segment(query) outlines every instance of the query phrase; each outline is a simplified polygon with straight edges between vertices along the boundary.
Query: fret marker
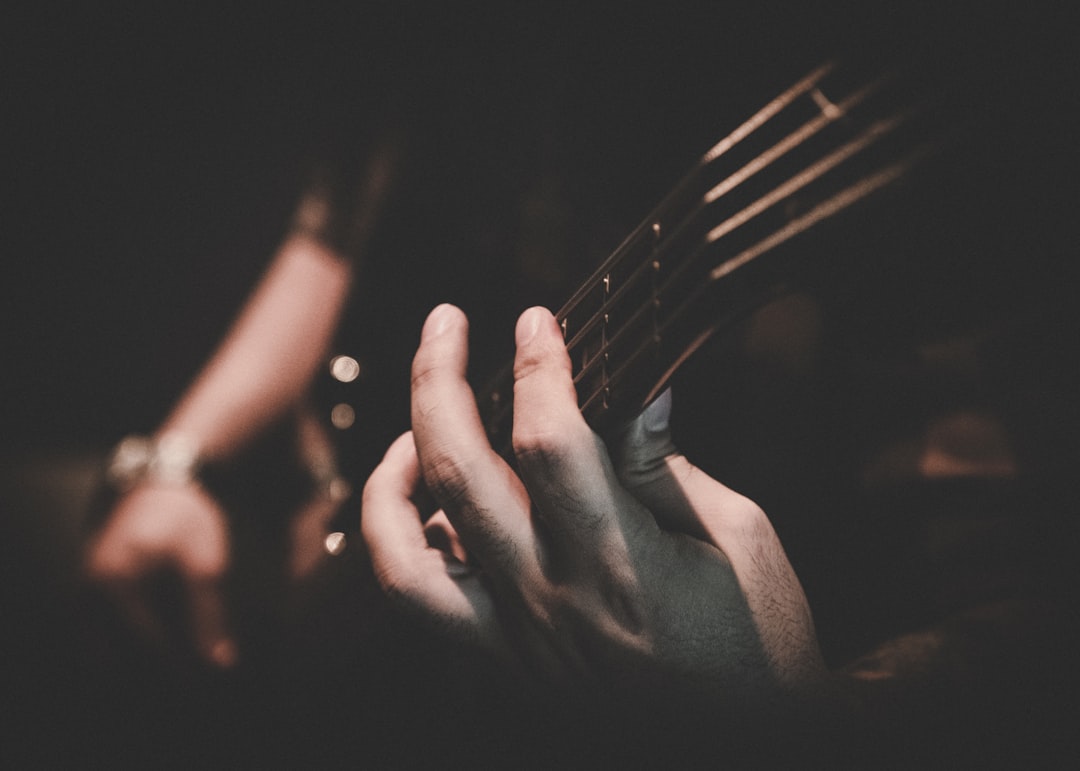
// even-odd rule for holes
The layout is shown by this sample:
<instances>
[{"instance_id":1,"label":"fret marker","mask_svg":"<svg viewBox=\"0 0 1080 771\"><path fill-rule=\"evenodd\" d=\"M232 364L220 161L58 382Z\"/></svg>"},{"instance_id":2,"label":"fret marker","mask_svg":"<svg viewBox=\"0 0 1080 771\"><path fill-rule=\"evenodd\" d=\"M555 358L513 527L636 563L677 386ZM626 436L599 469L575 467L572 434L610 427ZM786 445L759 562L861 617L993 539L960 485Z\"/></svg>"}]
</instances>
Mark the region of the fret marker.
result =
<instances>
[{"instance_id":1,"label":"fret marker","mask_svg":"<svg viewBox=\"0 0 1080 771\"><path fill-rule=\"evenodd\" d=\"M651 264L651 266L654 272L659 272L660 268L660 261L658 260L653 260Z\"/></svg>"},{"instance_id":2,"label":"fret marker","mask_svg":"<svg viewBox=\"0 0 1080 771\"><path fill-rule=\"evenodd\" d=\"M652 225L652 231L656 239L659 239L661 235L661 224L658 222L654 222Z\"/></svg>"}]
</instances>

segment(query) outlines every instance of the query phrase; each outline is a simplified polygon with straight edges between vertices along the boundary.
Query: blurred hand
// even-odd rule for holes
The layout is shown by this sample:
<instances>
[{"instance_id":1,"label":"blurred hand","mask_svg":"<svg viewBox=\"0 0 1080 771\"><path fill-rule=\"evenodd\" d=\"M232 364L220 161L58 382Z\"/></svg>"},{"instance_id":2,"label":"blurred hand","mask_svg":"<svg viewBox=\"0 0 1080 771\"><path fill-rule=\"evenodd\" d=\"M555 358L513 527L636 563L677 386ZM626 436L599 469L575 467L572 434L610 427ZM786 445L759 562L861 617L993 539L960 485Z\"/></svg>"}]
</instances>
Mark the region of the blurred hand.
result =
<instances>
[{"instance_id":1,"label":"blurred hand","mask_svg":"<svg viewBox=\"0 0 1080 771\"><path fill-rule=\"evenodd\" d=\"M585 423L577 406L569 360L558 325L550 313L534 307L520 317L516 332L514 443L517 473L488 445L467 380L467 321L457 308L442 305L429 315L413 365L412 430L393 444L364 490L362 526L379 582L393 599L455 637L505 656L545 679L621 693L720 696L732 702L747 696L767 698L811 686L825 675L805 595L767 518L758 506L696 469L672 447L667 428L670 400L666 394L607 445ZM422 506L427 488L441 508L428 519Z\"/></svg>"},{"instance_id":2,"label":"blurred hand","mask_svg":"<svg viewBox=\"0 0 1080 771\"><path fill-rule=\"evenodd\" d=\"M197 653L208 662L221 667L231 666L236 660L236 645L228 629L223 583L229 562L229 538L225 514L211 496L193 481L185 485L144 483L125 494L112 511L104 526L89 545L87 567L88 575L112 595L129 621L144 635L163 641L166 634L165 615L169 609L154 606L151 588L153 581L164 573L173 573L180 580L186 605L181 611Z\"/></svg>"}]
</instances>

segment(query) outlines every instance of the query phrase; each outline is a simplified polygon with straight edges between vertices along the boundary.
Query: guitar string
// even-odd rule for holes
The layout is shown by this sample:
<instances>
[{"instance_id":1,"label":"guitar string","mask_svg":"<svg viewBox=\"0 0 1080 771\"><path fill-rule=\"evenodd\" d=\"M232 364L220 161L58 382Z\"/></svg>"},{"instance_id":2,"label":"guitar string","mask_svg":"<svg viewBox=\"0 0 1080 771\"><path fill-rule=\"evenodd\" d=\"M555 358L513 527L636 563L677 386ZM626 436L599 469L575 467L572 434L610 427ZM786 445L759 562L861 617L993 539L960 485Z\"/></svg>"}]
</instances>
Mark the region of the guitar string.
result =
<instances>
[{"instance_id":1,"label":"guitar string","mask_svg":"<svg viewBox=\"0 0 1080 771\"><path fill-rule=\"evenodd\" d=\"M704 199L707 204L715 201L765 168L773 162L811 138L819 131L840 118L850 114L857 106L880 89L886 83L886 78L882 78L856 91L845 99L836 104L826 101L818 88L811 92L815 102L821 110L821 114L808 122L724 180L707 192Z\"/></svg>"},{"instance_id":2,"label":"guitar string","mask_svg":"<svg viewBox=\"0 0 1080 771\"><path fill-rule=\"evenodd\" d=\"M872 124L865 132L820 160L806 168L772 190L716 225L705 236L706 245L719 240L772 208L781 201L820 178L878 139L897 127L898 119L889 119ZM650 255L651 260L639 265L613 295L604 301L599 311L582 325L582 329L567 346L572 355L587 333L600 322L606 320L644 271L664 261L667 248L673 241L669 241ZM653 295L664 290L691 267L697 253L693 252L680 261L661 286L654 289ZM582 364L582 375L586 374L607 350L608 345L602 345L591 358ZM680 226L679 231L688 228L704 207L697 207ZM614 343L621 330L609 342Z\"/></svg>"},{"instance_id":3,"label":"guitar string","mask_svg":"<svg viewBox=\"0 0 1080 771\"><path fill-rule=\"evenodd\" d=\"M776 188L768 194L712 229L706 237L706 243L683 261L660 287L654 289L653 300L638 308L612 337L605 336L599 348L588 361L584 362L574 380L575 386L592 373L597 366L608 364L606 355L638 318L655 305L655 297L670 287L674 280L693 264L702 248L723 237L809 182L816 179L859 151L891 132L916 115L928 112L932 102L955 96L955 89L966 81L954 78L950 83L940 84L939 92L873 123L862 134ZM741 263L735 264L729 261L712 271L709 280L715 280L735 270ZM595 324L598 319L606 318L614 309L614 295L588 323ZM955 131L945 131L939 126L937 130L939 144L945 144L947 133L956 139ZM649 263L642 263L631 275L639 273ZM658 251L650 255L650 263L662 254ZM568 346L572 357L577 353ZM699 211L694 210L689 216L694 217Z\"/></svg>"},{"instance_id":4,"label":"guitar string","mask_svg":"<svg viewBox=\"0 0 1080 771\"><path fill-rule=\"evenodd\" d=\"M698 178L708 165L726 153L771 120L800 97L815 89L835 68L835 63L828 62L813 70L763 107L702 155L698 162L661 201L642 222L604 261L555 314L555 319L562 323L571 314L613 268L617 267L645 236L650 236L651 223L665 216L665 209L673 207L680 197ZM492 423L504 419L499 413L510 409L506 399L502 407L498 404L506 382L511 379L512 371L509 365L501 368L485 390L488 400L496 403L491 416Z\"/></svg>"},{"instance_id":5,"label":"guitar string","mask_svg":"<svg viewBox=\"0 0 1080 771\"><path fill-rule=\"evenodd\" d=\"M824 220L837 214L900 176L918 157L919 152L914 152L902 162L893 164L874 174L865 176L812 208L808 213L797 218L736 255L724 261L708 275L708 281L700 284L668 314L665 321L653 330L653 335L638 346L610 377L591 393L580 400L581 410L589 409L596 400L623 381L637 360L651 349L658 337L680 320L714 283ZM616 335L609 338L589 363L583 366L572 380L577 388L583 378L589 375L608 350L620 341L638 318L653 306L650 302L637 308ZM671 287L675 280L709 248L731 231L725 230L714 237L715 227L661 287L656 290L658 295ZM497 424L505 418L505 413L511 408L509 403L501 403L489 419ZM866 146L859 141L866 136L861 135L848 144ZM511 374L508 367L500 375L507 379ZM827 164L828 157L814 165ZM848 159L851 153L842 153Z\"/></svg>"},{"instance_id":6,"label":"guitar string","mask_svg":"<svg viewBox=\"0 0 1080 771\"><path fill-rule=\"evenodd\" d=\"M721 264L710 273L710 281L697 285L656 329L656 334L661 335L684 317L698 300L714 286L713 282L731 274L761 256L774 250L792 238L841 212L901 177L929 149L924 147L912 152L909 156L874 173L865 176L818 204L809 211ZM650 337L641 343L610 376L607 381L583 398L579 397L580 410L584 413L605 396L608 390L617 386L630 376L638 360L652 350L656 337ZM695 351L717 327L715 325L696 339L692 347L686 351L662 373L660 387L681 362ZM717 241L705 241L689 259L695 259L702 251ZM496 421L505 420L504 414L491 417ZM508 410L510 406L506 403L499 405L501 410ZM649 308L645 305L638 313Z\"/></svg>"},{"instance_id":7,"label":"guitar string","mask_svg":"<svg viewBox=\"0 0 1080 771\"><path fill-rule=\"evenodd\" d=\"M680 304L658 328L658 334L662 333L680 320L701 297L714 286L712 282L730 274L817 224L836 215L880 189L895 181L906 172L922 153L918 151L907 158L863 178L832 196L786 226L721 264L710 273L710 282L699 284ZM579 403L583 412L588 409L611 388L615 387L625 379L638 359L649 352L656 339L651 337L635 349L609 378L606 384L596 389ZM685 352L663 374L662 380L669 376L679 364L708 338L706 333L697 338L692 349Z\"/></svg>"},{"instance_id":8,"label":"guitar string","mask_svg":"<svg viewBox=\"0 0 1080 771\"><path fill-rule=\"evenodd\" d=\"M705 161L717 158L803 96L809 95L820 109L820 114L711 188L679 222L677 230L665 234L665 241L669 241L705 205L715 202L792 150L798 148L824 128L843 117L851 117L855 109L868 98L916 69L910 65L889 71L856 90L838 103L830 102L818 87L822 78L832 72L833 64L823 66L791 88L704 155L701 162L677 186L676 191L683 191L703 172ZM677 196L671 194L639 226L573 295L556 316L566 330L565 322L587 297L604 282L605 277L629 257L648 233L650 225L664 219L660 211ZM638 265L612 295L605 298L599 311L578 327L567 347L575 346L604 316L609 304L616 301L616 295L624 294L627 283L637 279L647 266L647 262ZM893 119L902 119L903 115L898 111Z\"/></svg>"},{"instance_id":9,"label":"guitar string","mask_svg":"<svg viewBox=\"0 0 1080 771\"><path fill-rule=\"evenodd\" d=\"M705 153L698 162L624 240L576 291L554 316L561 324L602 281L604 276L620 265L644 238L652 238L651 224L667 216L666 210L674 207L685 190L695 183L702 172L710 163L723 155L802 96L816 87L834 68L833 63L826 63L816 69L775 98ZM499 425L505 418L510 409L510 400L500 398L512 381L512 363L501 368L483 392L482 405L492 405L488 423Z\"/></svg>"},{"instance_id":10,"label":"guitar string","mask_svg":"<svg viewBox=\"0 0 1080 771\"><path fill-rule=\"evenodd\" d=\"M814 90L820 80L832 67L824 66L780 96L703 156L702 161L625 241L575 294L556 317L564 319L580 305L582 299L595 289L599 281L631 253L656 217L689 184L695 181L705 161L714 159L759 128L798 98L810 92L823 112L758 156L736 172L710 189L706 196L708 202L716 201L743 182L754 177L778 158L802 144L839 116L847 113L856 105L879 88L886 78L882 78L857 91L838 104L832 104ZM835 163L824 162L828 168L818 168L806 177L797 174L770 203L815 179L880 135L891 129L900 116L874 124L866 135L841 148L839 158L831 158ZM624 296L629 283L652 263L651 259L638 265L624 284L605 301L604 308L587 322L590 328ZM756 211L744 211L710 231L709 244L734 229L733 220L741 224L767 208L759 198ZM617 340L612 337L574 380L576 384L588 373ZM497 426L505 417L510 408L509 399L496 403L489 420ZM497 395L505 388L501 384L511 380L512 371L507 366L497 377L490 395ZM677 230L685 228L703 207L700 201L679 224ZM582 338L585 332L579 332L567 346L570 352ZM647 305L633 315L638 315L651 306ZM589 396L589 402L603 392ZM669 278L660 292L672 282ZM809 224L795 230L800 233ZM671 243L671 239L665 239L665 246ZM609 379L607 389L613 384Z\"/></svg>"},{"instance_id":11,"label":"guitar string","mask_svg":"<svg viewBox=\"0 0 1080 771\"><path fill-rule=\"evenodd\" d=\"M691 306L717 282L819 223L836 215L858 202L899 179L929 154L940 152L944 147L961 139L961 132L955 127L940 132L918 145L904 158L860 179L817 205L809 211L755 244L721 263L709 272L708 281L698 285L670 314L665 322L657 326L652 338L644 340L607 380L605 384L581 401L582 412L629 376L637 360L647 353L662 333L690 312ZM651 393L645 395L645 404L657 395L677 368L703 344L723 322L719 320L696 337L687 349L683 350L659 377ZM702 248L714 243L710 238Z\"/></svg>"},{"instance_id":12,"label":"guitar string","mask_svg":"<svg viewBox=\"0 0 1080 771\"><path fill-rule=\"evenodd\" d=\"M555 315L561 322L602 280L603 276L618 264L637 242L641 236L648 234L652 223L660 219L663 211L675 205L682 194L692 185L703 170L716 159L722 156L805 94L813 90L834 68L833 63L825 63L775 98L704 154L697 163L661 201L633 232L616 248L567 301Z\"/></svg>"},{"instance_id":13,"label":"guitar string","mask_svg":"<svg viewBox=\"0 0 1080 771\"><path fill-rule=\"evenodd\" d=\"M704 246L712 244L742 225L768 210L774 204L819 178L897 126L903 117L902 113L888 119L876 121L864 132L833 151L708 231L705 243L680 260L661 286L654 289L654 295L664 292L690 268L700 255ZM584 335L616 307L642 273L658 258L662 258L675 239L664 239L659 249L638 265L611 297L607 298L598 312L591 316L567 345L568 353L573 357ZM765 159L775 160L792 148L803 144L817 132L822 116L815 117L765 151L731 176L742 176L742 182L766 169ZM573 380L576 386L600 364L605 362L605 355L618 344L639 317L653 306L650 302L636 309L616 334L605 340L589 361L584 362ZM607 271L597 271L595 275L602 279L632 251L648 228L640 226L632 237L625 241L618 254L619 260L607 260ZM488 422L498 426L512 407L508 400L493 406ZM690 226L705 207L700 200L676 227L672 236ZM490 396L498 396L512 375L509 367L500 372ZM857 103L871 90L868 86L840 104ZM735 188L728 177L710 190L727 187L728 191ZM596 288L596 281L585 284L586 291L577 293L583 297ZM756 168L754 174L748 173L748 168Z\"/></svg>"},{"instance_id":14,"label":"guitar string","mask_svg":"<svg viewBox=\"0 0 1080 771\"><path fill-rule=\"evenodd\" d=\"M701 210L765 170L773 163L800 146L843 115L848 115L863 101L878 89L882 81L878 81L859 90L844 100L807 122L774 145L716 184L703 196L696 201L690 210L665 237L659 249L664 249L681 235ZM583 323L579 324L570 340L566 344L569 350L574 348L633 285L643 272L647 271L651 264L651 259L639 263L614 292L605 299L599 311ZM567 315L580 306L580 302L568 310ZM592 283L588 285L589 291L595 289L598 284ZM628 256L634 251L628 248L623 255ZM617 263L610 268L619 267Z\"/></svg>"},{"instance_id":15,"label":"guitar string","mask_svg":"<svg viewBox=\"0 0 1080 771\"><path fill-rule=\"evenodd\" d=\"M884 121L872 125L865 131L797 174L710 230L705 239L705 243L693 252L677 266L657 289L657 293L665 291L692 266L704 247L712 244L771 208L780 201L820 178L898 126L898 121ZM651 306L647 305L641 307L631 315L629 321L600 347L589 361L584 363L574 380L575 385L592 372L637 317Z\"/></svg>"}]
</instances>

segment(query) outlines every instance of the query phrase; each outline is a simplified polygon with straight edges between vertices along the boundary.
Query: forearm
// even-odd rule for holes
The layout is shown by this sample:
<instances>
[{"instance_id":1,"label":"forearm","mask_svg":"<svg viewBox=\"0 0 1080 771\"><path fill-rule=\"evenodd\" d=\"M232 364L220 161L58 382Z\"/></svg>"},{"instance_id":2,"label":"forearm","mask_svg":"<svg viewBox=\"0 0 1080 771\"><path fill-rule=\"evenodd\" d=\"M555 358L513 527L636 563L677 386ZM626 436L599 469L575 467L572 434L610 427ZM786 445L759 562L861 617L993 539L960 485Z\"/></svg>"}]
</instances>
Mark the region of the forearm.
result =
<instances>
[{"instance_id":1,"label":"forearm","mask_svg":"<svg viewBox=\"0 0 1080 771\"><path fill-rule=\"evenodd\" d=\"M352 275L350 263L308 236L294 236L285 241L217 350L162 425L159 434L177 433L195 443L205 461L228 457L298 402L308 387L331 342L347 298Z\"/></svg>"}]
</instances>

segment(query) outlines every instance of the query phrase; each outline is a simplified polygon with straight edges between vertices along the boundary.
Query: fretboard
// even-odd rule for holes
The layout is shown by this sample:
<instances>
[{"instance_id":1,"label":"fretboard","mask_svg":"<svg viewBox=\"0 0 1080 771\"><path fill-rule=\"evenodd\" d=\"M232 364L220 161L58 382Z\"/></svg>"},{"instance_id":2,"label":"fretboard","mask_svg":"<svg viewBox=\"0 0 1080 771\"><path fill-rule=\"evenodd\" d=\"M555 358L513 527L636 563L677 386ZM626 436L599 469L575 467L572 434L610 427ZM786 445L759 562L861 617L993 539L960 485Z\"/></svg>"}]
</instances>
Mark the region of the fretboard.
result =
<instances>
[{"instance_id":1,"label":"fretboard","mask_svg":"<svg viewBox=\"0 0 1080 771\"><path fill-rule=\"evenodd\" d=\"M590 424L599 429L636 414L664 389L675 370L715 333L774 295L785 283L784 266L798 260L797 236L869 199L904 176L942 146L947 119L940 108L948 102L934 73L915 68L860 82L833 65L823 65L790 87L707 151L684 178L593 273L557 313L571 358L580 407ZM493 447L509 451L513 392L512 366L507 365L477 397Z\"/></svg>"}]
</instances>

